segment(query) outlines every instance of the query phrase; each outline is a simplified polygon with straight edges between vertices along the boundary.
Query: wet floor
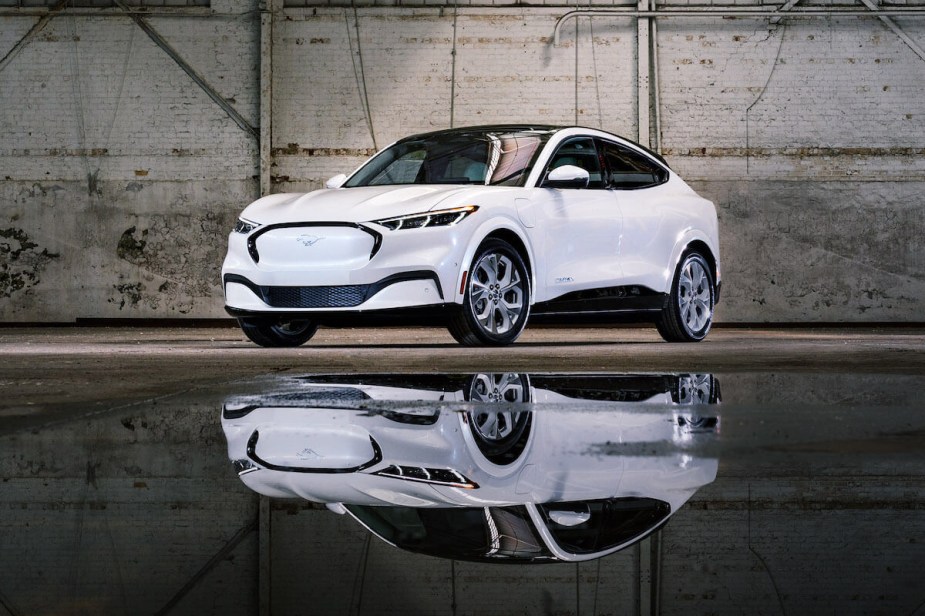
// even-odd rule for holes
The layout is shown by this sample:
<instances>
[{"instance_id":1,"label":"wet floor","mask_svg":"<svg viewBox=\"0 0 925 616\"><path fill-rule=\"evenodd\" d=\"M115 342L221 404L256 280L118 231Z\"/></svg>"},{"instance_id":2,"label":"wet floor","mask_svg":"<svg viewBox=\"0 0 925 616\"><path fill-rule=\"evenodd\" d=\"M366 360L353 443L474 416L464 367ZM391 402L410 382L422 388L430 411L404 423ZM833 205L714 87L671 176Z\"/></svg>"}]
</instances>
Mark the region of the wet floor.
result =
<instances>
[{"instance_id":1,"label":"wet floor","mask_svg":"<svg viewBox=\"0 0 925 616\"><path fill-rule=\"evenodd\" d=\"M289 370L280 375L261 374L117 404L72 401L43 421L10 422L0 431L3 477L0 493L0 614L806 614L917 614L925 609L921 572L925 557L925 375L903 371L653 370L579 373L566 371L329 374Z\"/></svg>"}]
</instances>

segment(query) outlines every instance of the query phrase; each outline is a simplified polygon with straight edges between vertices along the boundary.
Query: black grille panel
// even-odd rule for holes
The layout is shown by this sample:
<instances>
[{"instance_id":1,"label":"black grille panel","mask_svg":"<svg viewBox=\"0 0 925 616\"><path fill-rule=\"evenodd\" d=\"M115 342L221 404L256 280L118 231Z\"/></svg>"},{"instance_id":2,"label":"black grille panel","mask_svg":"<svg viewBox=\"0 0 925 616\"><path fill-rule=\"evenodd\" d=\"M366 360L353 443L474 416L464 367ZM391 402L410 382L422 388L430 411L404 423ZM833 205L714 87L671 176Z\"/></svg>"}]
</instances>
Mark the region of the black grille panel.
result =
<instances>
[{"instance_id":1,"label":"black grille panel","mask_svg":"<svg viewBox=\"0 0 925 616\"><path fill-rule=\"evenodd\" d=\"M266 301L270 306L278 308L338 308L358 306L366 300L369 285L345 285L339 286L283 287L265 287L265 293Z\"/></svg>"}]
</instances>

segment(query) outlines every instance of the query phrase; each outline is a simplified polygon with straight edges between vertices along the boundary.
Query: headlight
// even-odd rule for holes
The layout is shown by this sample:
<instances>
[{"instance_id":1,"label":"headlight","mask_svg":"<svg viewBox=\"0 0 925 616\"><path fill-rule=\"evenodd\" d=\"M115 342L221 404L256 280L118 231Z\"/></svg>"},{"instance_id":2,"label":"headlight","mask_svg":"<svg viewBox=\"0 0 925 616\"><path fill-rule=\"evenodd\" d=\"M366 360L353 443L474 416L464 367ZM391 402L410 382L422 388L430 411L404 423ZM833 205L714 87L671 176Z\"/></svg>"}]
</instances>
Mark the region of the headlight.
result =
<instances>
[{"instance_id":1,"label":"headlight","mask_svg":"<svg viewBox=\"0 0 925 616\"><path fill-rule=\"evenodd\" d=\"M376 475L397 478L415 482L434 484L466 489L478 489L478 485L457 471L450 469L439 469L398 465L391 465L374 473Z\"/></svg>"},{"instance_id":2,"label":"headlight","mask_svg":"<svg viewBox=\"0 0 925 616\"><path fill-rule=\"evenodd\" d=\"M232 461L235 472L240 476L254 471L261 470L257 466L247 459L239 459Z\"/></svg>"},{"instance_id":3,"label":"headlight","mask_svg":"<svg viewBox=\"0 0 925 616\"><path fill-rule=\"evenodd\" d=\"M478 206L471 205L461 207L414 214L372 221L391 230L408 229L455 225L478 210Z\"/></svg>"},{"instance_id":4,"label":"headlight","mask_svg":"<svg viewBox=\"0 0 925 616\"><path fill-rule=\"evenodd\" d=\"M249 221L242 218L239 218L233 229L235 233L247 234L260 226L260 224Z\"/></svg>"}]
</instances>

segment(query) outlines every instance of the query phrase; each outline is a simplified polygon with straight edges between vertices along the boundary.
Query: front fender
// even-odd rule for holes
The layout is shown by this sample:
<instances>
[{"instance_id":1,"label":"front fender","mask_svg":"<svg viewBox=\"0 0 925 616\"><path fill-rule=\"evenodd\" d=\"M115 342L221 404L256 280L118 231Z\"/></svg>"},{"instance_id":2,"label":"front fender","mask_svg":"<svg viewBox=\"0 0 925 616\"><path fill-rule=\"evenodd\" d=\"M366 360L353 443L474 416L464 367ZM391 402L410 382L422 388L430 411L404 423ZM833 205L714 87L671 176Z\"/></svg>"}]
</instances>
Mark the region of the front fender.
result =
<instances>
[{"instance_id":1,"label":"front fender","mask_svg":"<svg viewBox=\"0 0 925 616\"><path fill-rule=\"evenodd\" d=\"M521 255L527 265L530 275L530 305L534 304L536 289L536 263L534 250L529 238L521 229L515 218L516 214L502 214L482 222L476 230L471 234L469 242L463 255L458 274L454 299L455 303L461 304L464 298L463 275L467 275L477 250L486 239L501 232L502 240L504 234L510 233L516 236L524 247L526 254Z\"/></svg>"}]
</instances>

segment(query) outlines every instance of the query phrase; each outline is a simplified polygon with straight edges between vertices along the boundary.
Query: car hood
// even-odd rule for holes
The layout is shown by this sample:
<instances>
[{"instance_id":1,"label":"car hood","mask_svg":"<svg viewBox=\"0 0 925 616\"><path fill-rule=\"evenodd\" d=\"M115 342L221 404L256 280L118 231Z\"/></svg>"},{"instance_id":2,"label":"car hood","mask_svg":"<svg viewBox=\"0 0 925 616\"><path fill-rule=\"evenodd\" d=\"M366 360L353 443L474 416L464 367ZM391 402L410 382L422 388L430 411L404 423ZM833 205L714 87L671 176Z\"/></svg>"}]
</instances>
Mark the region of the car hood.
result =
<instances>
[{"instance_id":1,"label":"car hood","mask_svg":"<svg viewBox=\"0 0 925 616\"><path fill-rule=\"evenodd\" d=\"M508 187L419 185L379 186L319 190L304 194L282 194L265 197L248 206L240 216L258 224L273 224L310 221L350 222L364 222L439 208L476 204L489 193L512 190Z\"/></svg>"}]
</instances>

